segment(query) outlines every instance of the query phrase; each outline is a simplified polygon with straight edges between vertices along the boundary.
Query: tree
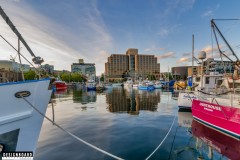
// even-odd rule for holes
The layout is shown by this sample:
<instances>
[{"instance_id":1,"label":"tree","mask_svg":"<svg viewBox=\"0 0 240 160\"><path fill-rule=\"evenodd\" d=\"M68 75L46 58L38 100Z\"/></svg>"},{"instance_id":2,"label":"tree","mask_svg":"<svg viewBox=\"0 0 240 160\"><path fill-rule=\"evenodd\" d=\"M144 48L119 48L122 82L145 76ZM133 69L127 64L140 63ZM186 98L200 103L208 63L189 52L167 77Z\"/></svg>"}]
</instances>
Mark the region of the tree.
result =
<instances>
[{"instance_id":1,"label":"tree","mask_svg":"<svg viewBox=\"0 0 240 160\"><path fill-rule=\"evenodd\" d=\"M36 74L35 71L31 70L30 70L26 72L24 72L24 76L25 80L34 80L36 78Z\"/></svg>"}]
</instances>

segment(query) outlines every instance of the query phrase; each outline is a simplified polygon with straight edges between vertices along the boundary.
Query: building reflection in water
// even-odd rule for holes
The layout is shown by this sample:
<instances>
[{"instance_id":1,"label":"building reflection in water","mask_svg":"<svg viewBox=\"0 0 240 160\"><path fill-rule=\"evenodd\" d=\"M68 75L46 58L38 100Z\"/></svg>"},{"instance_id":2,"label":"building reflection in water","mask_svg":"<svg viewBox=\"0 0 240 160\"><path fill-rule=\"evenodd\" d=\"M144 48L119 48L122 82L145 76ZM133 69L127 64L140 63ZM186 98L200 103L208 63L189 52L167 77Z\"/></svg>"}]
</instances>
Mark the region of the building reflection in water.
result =
<instances>
[{"instance_id":1,"label":"building reflection in water","mask_svg":"<svg viewBox=\"0 0 240 160\"><path fill-rule=\"evenodd\" d=\"M96 91L88 91L81 89L74 89L72 90L73 94L73 102L76 103L86 104L89 103L96 102L97 98Z\"/></svg>"},{"instance_id":2,"label":"building reflection in water","mask_svg":"<svg viewBox=\"0 0 240 160\"><path fill-rule=\"evenodd\" d=\"M156 111L158 106L158 103L160 103L160 92L158 91L148 92L150 91L143 91L135 90L131 88L125 89L119 88L115 89L115 87L111 92L107 92L106 95L106 101L108 105L108 110L111 112L117 112L122 113L120 112L128 113L132 115L138 115L140 111L141 110L152 111Z\"/></svg>"}]
</instances>

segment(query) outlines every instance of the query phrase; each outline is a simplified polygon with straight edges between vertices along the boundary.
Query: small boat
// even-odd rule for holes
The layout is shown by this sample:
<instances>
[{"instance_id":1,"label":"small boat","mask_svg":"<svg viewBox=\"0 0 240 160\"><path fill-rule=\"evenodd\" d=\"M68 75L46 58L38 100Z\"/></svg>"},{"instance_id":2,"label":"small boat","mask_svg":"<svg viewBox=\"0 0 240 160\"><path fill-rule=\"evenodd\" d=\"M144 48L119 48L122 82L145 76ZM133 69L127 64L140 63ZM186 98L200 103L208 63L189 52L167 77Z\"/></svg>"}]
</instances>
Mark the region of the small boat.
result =
<instances>
[{"instance_id":1,"label":"small boat","mask_svg":"<svg viewBox=\"0 0 240 160\"><path fill-rule=\"evenodd\" d=\"M119 82L117 83L112 83L112 86L115 87L119 87L123 86L123 83Z\"/></svg>"},{"instance_id":2,"label":"small boat","mask_svg":"<svg viewBox=\"0 0 240 160\"><path fill-rule=\"evenodd\" d=\"M112 88L113 87L111 83L105 83L104 86L106 89Z\"/></svg>"},{"instance_id":3,"label":"small boat","mask_svg":"<svg viewBox=\"0 0 240 160\"><path fill-rule=\"evenodd\" d=\"M133 85L133 88L138 88L139 83L135 83L137 82L133 83L132 87Z\"/></svg>"},{"instance_id":4,"label":"small boat","mask_svg":"<svg viewBox=\"0 0 240 160\"><path fill-rule=\"evenodd\" d=\"M133 83L133 82L132 78L128 78L126 82L124 83L124 87L132 87Z\"/></svg>"},{"instance_id":5,"label":"small boat","mask_svg":"<svg viewBox=\"0 0 240 160\"><path fill-rule=\"evenodd\" d=\"M161 89L163 85L162 84L160 81L156 81L154 84L154 88L157 89Z\"/></svg>"},{"instance_id":6,"label":"small boat","mask_svg":"<svg viewBox=\"0 0 240 160\"><path fill-rule=\"evenodd\" d=\"M185 81L184 80L180 80L175 82L173 87L174 87L175 90L181 90L186 89L186 85L187 86Z\"/></svg>"},{"instance_id":7,"label":"small boat","mask_svg":"<svg viewBox=\"0 0 240 160\"><path fill-rule=\"evenodd\" d=\"M87 84L87 88L88 92L90 90L96 90L96 84L94 80L88 80Z\"/></svg>"},{"instance_id":8,"label":"small boat","mask_svg":"<svg viewBox=\"0 0 240 160\"><path fill-rule=\"evenodd\" d=\"M55 81L55 84L56 90L66 90L67 88L67 83L66 82L59 79Z\"/></svg>"},{"instance_id":9,"label":"small boat","mask_svg":"<svg viewBox=\"0 0 240 160\"><path fill-rule=\"evenodd\" d=\"M150 91L155 89L154 86L154 85L152 82L148 81L142 81L144 82L140 82L138 88L140 90L146 90Z\"/></svg>"}]
</instances>

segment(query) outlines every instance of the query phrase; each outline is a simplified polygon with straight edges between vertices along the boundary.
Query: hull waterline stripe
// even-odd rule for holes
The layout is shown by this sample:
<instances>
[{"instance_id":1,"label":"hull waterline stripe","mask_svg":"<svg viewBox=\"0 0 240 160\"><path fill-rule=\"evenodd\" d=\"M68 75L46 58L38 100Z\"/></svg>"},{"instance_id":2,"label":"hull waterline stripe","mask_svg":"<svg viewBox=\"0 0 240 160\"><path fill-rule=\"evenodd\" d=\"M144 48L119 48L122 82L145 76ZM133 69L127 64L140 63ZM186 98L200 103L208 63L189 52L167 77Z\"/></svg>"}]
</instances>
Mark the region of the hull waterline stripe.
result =
<instances>
[{"instance_id":1,"label":"hull waterline stripe","mask_svg":"<svg viewBox=\"0 0 240 160\"><path fill-rule=\"evenodd\" d=\"M192 117L197 120L198 121L199 121L204 124L211 127L224 133L225 134L227 134L238 139L240 139L240 135L231 131L224 129L213 124L207 122L201 119L194 116Z\"/></svg>"}]
</instances>

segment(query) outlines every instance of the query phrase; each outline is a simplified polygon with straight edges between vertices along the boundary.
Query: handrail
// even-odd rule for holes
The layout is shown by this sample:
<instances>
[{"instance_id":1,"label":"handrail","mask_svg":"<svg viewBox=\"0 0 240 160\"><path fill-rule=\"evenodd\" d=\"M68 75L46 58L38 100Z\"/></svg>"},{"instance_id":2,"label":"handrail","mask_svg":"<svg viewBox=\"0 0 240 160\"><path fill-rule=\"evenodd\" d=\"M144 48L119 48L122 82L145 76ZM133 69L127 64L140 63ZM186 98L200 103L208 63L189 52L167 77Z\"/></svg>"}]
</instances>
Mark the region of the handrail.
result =
<instances>
[{"instance_id":1,"label":"handrail","mask_svg":"<svg viewBox=\"0 0 240 160\"><path fill-rule=\"evenodd\" d=\"M0 79L1 79L5 80L4 79L8 82L6 83L9 83L9 80L5 77L0 77Z\"/></svg>"}]
</instances>

